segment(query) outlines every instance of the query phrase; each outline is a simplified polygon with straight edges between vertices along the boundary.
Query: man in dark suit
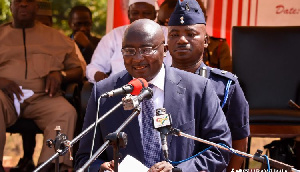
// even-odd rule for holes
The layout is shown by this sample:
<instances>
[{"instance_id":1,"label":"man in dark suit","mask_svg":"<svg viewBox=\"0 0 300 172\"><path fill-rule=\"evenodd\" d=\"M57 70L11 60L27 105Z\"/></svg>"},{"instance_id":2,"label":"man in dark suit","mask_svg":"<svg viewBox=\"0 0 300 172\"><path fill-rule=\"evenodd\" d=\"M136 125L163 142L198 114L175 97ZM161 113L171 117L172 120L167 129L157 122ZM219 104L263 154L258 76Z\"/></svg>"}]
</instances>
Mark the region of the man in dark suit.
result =
<instances>
[{"instance_id":1,"label":"man in dark suit","mask_svg":"<svg viewBox=\"0 0 300 172\"><path fill-rule=\"evenodd\" d=\"M217 143L221 143L231 146L231 135L223 112L221 108L216 94L207 79L193 74L170 67L165 66L163 63L164 54L167 50L167 45L164 45L164 35L160 26L152 20L146 19L141 19L132 23L125 32L122 45L122 50L125 66L128 71L123 71L99 82L95 85L89 101L83 128L84 129L94 122L97 111L99 96L106 92L120 87L126 84L134 78L145 78L149 83L154 85L152 98L156 109L163 107L171 114L173 121L172 127L179 129L185 133ZM130 123L124 130L128 137L128 144L126 148L120 150L124 158L128 154L145 164L150 161L145 156L151 151L155 153L161 150L161 146L155 147L155 150L144 150L146 142L144 139L148 135L144 133L145 126L142 122L149 114L144 113L142 108L147 108L143 100L141 114ZM185 162L180 163L177 167L181 168L184 171L223 171L226 167L230 158L230 153L216 148L211 149ZM169 135L167 138L169 150L169 159L173 161L178 161L186 159L194 155L208 147L208 145L201 143L182 137L177 137ZM118 109L109 116L97 126L97 131L95 137L95 145L92 152L94 152L102 145L107 134L114 132L132 112ZM89 158L94 133L90 132L81 140L79 149L76 156L76 168L80 168ZM113 170L113 165L107 161L113 160L113 151L110 146L106 151L101 154L93 163L90 167L90 171L96 171ZM100 100L99 116L101 116L121 101L122 95ZM152 164L146 166L151 168L149 171L171 171L173 167L169 162L163 161L163 156L161 152L158 159ZM157 137L158 132L151 128L147 130L154 130L156 133L154 137L148 140L160 142L159 136Z\"/></svg>"}]
</instances>

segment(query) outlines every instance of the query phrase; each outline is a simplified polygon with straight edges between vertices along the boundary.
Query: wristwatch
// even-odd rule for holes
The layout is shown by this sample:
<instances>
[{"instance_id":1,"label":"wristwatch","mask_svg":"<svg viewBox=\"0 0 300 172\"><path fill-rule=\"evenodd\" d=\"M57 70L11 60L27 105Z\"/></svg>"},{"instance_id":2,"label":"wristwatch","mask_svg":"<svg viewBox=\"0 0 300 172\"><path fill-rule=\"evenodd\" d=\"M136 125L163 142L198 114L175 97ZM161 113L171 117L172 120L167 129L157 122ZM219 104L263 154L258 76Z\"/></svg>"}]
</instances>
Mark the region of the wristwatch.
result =
<instances>
[{"instance_id":1,"label":"wristwatch","mask_svg":"<svg viewBox=\"0 0 300 172\"><path fill-rule=\"evenodd\" d=\"M60 70L60 74L61 74L63 79L67 76L66 72L62 70L61 72Z\"/></svg>"}]
</instances>

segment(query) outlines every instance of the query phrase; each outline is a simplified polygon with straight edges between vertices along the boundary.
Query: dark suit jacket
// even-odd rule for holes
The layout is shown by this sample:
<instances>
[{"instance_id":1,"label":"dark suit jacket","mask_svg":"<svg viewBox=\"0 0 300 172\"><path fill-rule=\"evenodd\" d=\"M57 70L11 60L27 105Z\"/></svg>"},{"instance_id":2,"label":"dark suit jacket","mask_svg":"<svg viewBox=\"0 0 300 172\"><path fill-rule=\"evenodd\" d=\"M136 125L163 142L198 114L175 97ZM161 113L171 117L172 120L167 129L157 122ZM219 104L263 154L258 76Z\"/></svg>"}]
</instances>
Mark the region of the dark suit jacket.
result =
<instances>
[{"instance_id":1,"label":"dark suit jacket","mask_svg":"<svg viewBox=\"0 0 300 172\"><path fill-rule=\"evenodd\" d=\"M219 104L219 100L217 96L209 82L206 78L170 67L166 67L166 71L164 97L164 107L168 113L172 116L173 122L172 126L179 129L183 132L192 135L217 143L223 143L231 146L231 135L223 112ZM212 148L204 153L186 162L179 164L178 167L189 172L203 170L215 172L224 170L230 158L230 153L216 148ZM104 80L97 83L94 87L88 105L83 128L84 129L94 122L97 109L97 105L98 97L105 92L118 88L128 83L132 78L125 70ZM187 158L205 149L208 145L203 144L183 137L172 136L168 136L169 158L173 161L179 161ZM133 111L124 111L123 108L119 108L101 122L97 129L95 140L94 153L102 145L107 134L115 131ZM128 146L120 151L124 158L128 153L143 163L144 161L143 151L138 118L136 118L123 130L128 136ZM93 135L93 131L91 131L81 140L79 149L76 156L76 168L80 168L89 158ZM122 96L117 96L112 98L102 99L100 103L100 109L99 116L101 116L122 100ZM96 161L90 166L90 171L98 171L102 162L113 160L113 151L110 146L106 151L102 153Z\"/></svg>"}]
</instances>

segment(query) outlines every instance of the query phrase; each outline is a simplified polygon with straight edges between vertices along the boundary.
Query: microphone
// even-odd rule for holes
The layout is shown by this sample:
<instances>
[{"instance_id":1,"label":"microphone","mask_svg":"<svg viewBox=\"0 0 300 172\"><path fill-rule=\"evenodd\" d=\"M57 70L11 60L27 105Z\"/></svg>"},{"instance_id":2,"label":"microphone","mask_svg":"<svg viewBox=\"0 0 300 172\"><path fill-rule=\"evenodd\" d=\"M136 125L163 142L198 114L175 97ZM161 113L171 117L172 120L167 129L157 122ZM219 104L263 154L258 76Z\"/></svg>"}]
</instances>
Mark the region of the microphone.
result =
<instances>
[{"instance_id":1,"label":"microphone","mask_svg":"<svg viewBox=\"0 0 300 172\"><path fill-rule=\"evenodd\" d=\"M172 124L171 116L170 115L166 113L166 109L164 108L158 108L156 111L156 116L153 117L153 122L154 128L158 130L160 133L162 148L164 155L166 160L168 160L168 153L167 138L166 136L168 135Z\"/></svg>"},{"instance_id":2,"label":"microphone","mask_svg":"<svg viewBox=\"0 0 300 172\"><path fill-rule=\"evenodd\" d=\"M136 78L132 80L127 84L121 87L111 91L105 93L100 96L102 98L106 98L119 95L131 93L133 95L138 95L142 89L143 88L148 87L148 83L145 79L141 78Z\"/></svg>"},{"instance_id":3,"label":"microphone","mask_svg":"<svg viewBox=\"0 0 300 172\"><path fill-rule=\"evenodd\" d=\"M142 87L141 93L137 96L128 95L122 99L123 106L124 110L131 110L135 108L145 99L149 99L153 96L153 92L151 88L147 87L143 88Z\"/></svg>"},{"instance_id":4,"label":"microphone","mask_svg":"<svg viewBox=\"0 0 300 172\"><path fill-rule=\"evenodd\" d=\"M200 70L199 75L204 77L207 78L207 68L205 67L204 67L200 68Z\"/></svg>"}]
</instances>

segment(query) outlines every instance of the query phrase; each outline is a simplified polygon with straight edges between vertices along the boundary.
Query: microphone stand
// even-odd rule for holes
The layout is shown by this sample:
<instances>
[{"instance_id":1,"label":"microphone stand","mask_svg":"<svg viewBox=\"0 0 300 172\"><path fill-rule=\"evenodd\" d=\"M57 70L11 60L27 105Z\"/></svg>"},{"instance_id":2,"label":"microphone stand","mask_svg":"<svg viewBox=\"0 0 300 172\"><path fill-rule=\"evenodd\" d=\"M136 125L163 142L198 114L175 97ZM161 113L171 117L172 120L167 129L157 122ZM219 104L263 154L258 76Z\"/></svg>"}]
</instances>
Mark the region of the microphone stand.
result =
<instances>
[{"instance_id":1,"label":"microphone stand","mask_svg":"<svg viewBox=\"0 0 300 172\"><path fill-rule=\"evenodd\" d=\"M95 127L95 125L99 123L115 110L121 106L122 105L122 101L120 101L120 102L107 112L96 121L83 131L76 137L71 141L67 140L66 137L62 137L65 139L61 139L60 137L57 137L61 135L58 135L55 140L56 141L51 140L47 141L47 146L52 145L52 143L56 143L54 144L57 145L58 149L57 149L55 154L42 164L36 169L33 171L36 172L40 171L43 167L57 158L58 159L59 156L65 155L70 148L78 141L84 136L91 130ZM56 168L60 167L56 164ZM59 162L56 160L55 164ZM58 172L57 170L56 172ZM60 141L57 141L58 140ZM57 143L59 144L56 144Z\"/></svg>"},{"instance_id":2,"label":"microphone stand","mask_svg":"<svg viewBox=\"0 0 300 172\"><path fill-rule=\"evenodd\" d=\"M89 165L95 161L98 156L109 146L109 144L113 145L114 157L114 171L117 172L118 172L119 153L119 144L122 143L122 147L126 146L127 142L127 138L125 133L121 132L133 119L135 117L139 115L140 111L140 106L139 106L135 108L133 112L121 125L116 131L107 135L106 138L107 139L104 143L93 155L81 168L76 171L79 172L83 172Z\"/></svg>"},{"instance_id":3,"label":"microphone stand","mask_svg":"<svg viewBox=\"0 0 300 172\"><path fill-rule=\"evenodd\" d=\"M179 129L173 128L170 131L170 133L176 136L182 136L187 138L213 146L224 150L232 152L237 153L245 157L251 158L256 161L260 162L264 164L267 164L267 162L265 158L261 156L262 152L261 150L257 150L257 152L253 155L243 152L236 150L232 148L227 148L221 145L193 136L182 132ZM290 172L290 171L297 172L298 170L287 164L268 158L269 160L270 166L274 167L275 168L286 170Z\"/></svg>"}]
</instances>

